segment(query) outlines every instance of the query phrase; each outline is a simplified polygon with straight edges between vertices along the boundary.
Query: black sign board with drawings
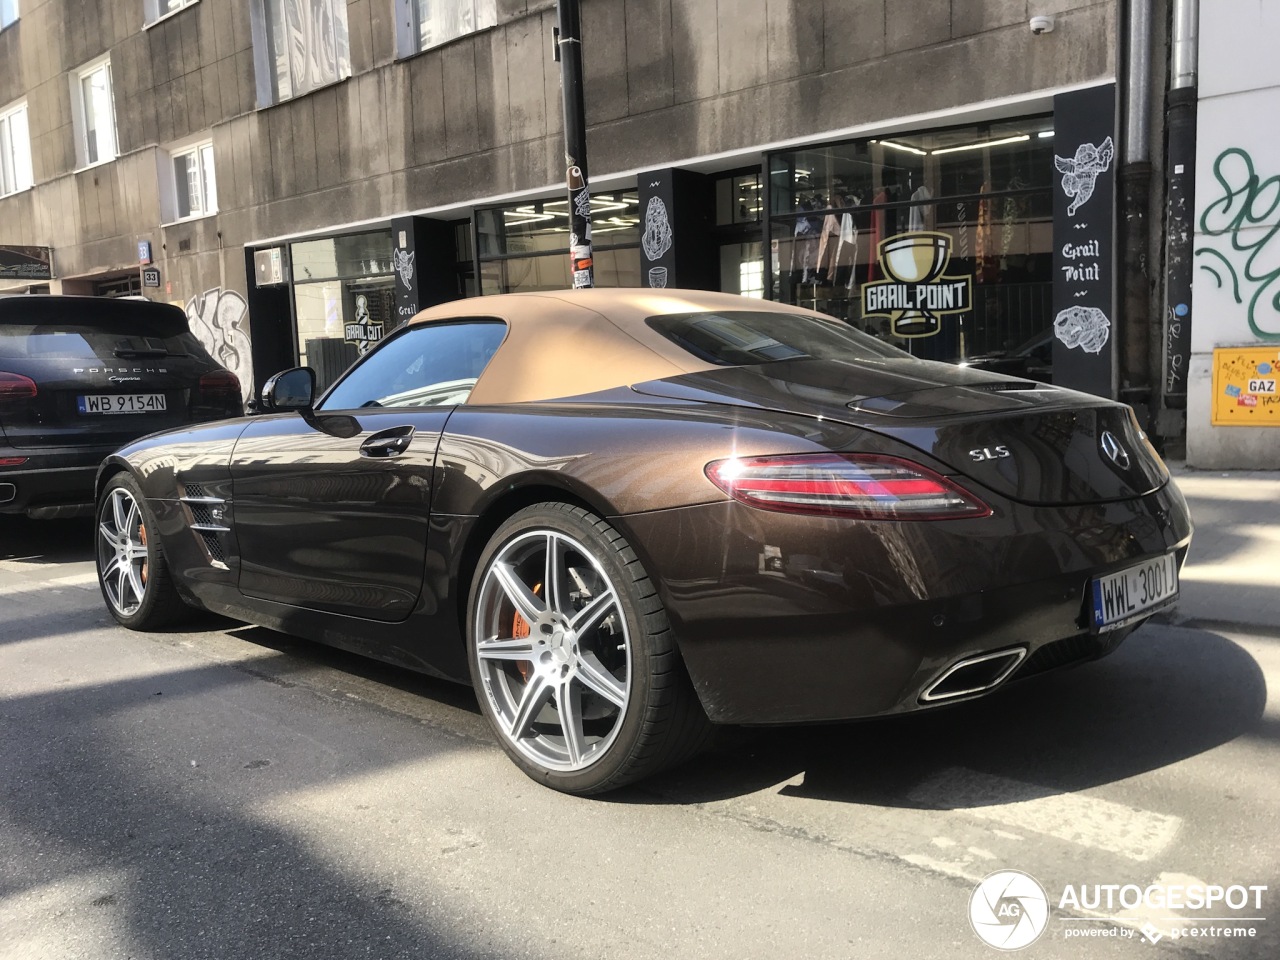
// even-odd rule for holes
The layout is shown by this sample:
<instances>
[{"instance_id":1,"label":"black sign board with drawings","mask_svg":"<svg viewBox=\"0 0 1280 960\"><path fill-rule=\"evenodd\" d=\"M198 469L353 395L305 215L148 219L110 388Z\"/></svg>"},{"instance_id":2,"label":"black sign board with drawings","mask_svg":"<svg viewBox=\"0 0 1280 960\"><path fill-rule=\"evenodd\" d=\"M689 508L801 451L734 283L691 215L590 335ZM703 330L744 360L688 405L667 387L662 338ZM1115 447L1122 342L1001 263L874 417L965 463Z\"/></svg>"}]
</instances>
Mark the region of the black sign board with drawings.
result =
<instances>
[{"instance_id":1,"label":"black sign board with drawings","mask_svg":"<svg viewBox=\"0 0 1280 960\"><path fill-rule=\"evenodd\" d=\"M0 246L0 280L52 280L51 249L47 247L15 246Z\"/></svg>"},{"instance_id":2,"label":"black sign board with drawings","mask_svg":"<svg viewBox=\"0 0 1280 960\"><path fill-rule=\"evenodd\" d=\"M386 332L401 324L426 307L459 298L462 294L458 279L458 254L454 223L416 216L396 217L390 221L393 249L393 267L395 279L395 315Z\"/></svg>"},{"instance_id":3,"label":"black sign board with drawings","mask_svg":"<svg viewBox=\"0 0 1280 960\"><path fill-rule=\"evenodd\" d=\"M1113 374L1116 336L1114 247L1116 170L1118 166L1115 126L1115 84L1111 84L1054 96L1054 188L1053 383L1107 397L1114 396Z\"/></svg>"},{"instance_id":4,"label":"black sign board with drawings","mask_svg":"<svg viewBox=\"0 0 1280 960\"><path fill-rule=\"evenodd\" d=\"M640 286L649 288L682 287L688 289L718 289L719 249L710 235L714 218L714 179L674 167L643 172L637 176L638 212L640 220Z\"/></svg>"}]
</instances>

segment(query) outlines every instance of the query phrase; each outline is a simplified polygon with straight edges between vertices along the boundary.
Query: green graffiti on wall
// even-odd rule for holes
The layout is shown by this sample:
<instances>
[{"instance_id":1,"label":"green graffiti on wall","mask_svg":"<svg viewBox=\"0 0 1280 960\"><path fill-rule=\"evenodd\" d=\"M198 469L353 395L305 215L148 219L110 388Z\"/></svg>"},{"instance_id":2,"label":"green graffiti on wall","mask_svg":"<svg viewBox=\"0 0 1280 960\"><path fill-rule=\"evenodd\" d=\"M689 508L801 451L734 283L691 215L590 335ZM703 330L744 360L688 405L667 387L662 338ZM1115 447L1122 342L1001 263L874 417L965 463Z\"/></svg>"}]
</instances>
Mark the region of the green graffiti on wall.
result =
<instances>
[{"instance_id":1,"label":"green graffiti on wall","mask_svg":"<svg viewBox=\"0 0 1280 960\"><path fill-rule=\"evenodd\" d=\"M1222 193L1205 208L1199 223L1200 232L1206 236L1227 238L1234 256L1230 257L1214 247L1198 247L1194 256L1210 260L1199 267L1214 277L1221 289L1229 281L1235 303L1242 304L1248 295L1247 317L1250 329L1259 339L1280 341L1280 242L1274 242L1280 234L1280 218L1268 229L1250 230L1266 223L1280 208L1280 174L1263 181L1257 174L1251 157L1244 149L1233 147L1222 152L1214 162L1213 173ZM1260 305L1264 316L1258 317Z\"/></svg>"}]
</instances>

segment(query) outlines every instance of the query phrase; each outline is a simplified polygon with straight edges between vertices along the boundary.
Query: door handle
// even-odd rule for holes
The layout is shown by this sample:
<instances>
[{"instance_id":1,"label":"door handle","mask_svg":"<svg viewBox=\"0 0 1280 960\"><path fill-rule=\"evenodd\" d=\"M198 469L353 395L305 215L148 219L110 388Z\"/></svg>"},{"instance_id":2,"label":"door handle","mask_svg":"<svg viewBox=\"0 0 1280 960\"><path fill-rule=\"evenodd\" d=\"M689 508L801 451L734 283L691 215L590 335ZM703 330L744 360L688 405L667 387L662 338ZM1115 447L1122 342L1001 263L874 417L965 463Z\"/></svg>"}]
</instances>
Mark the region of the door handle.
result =
<instances>
[{"instance_id":1,"label":"door handle","mask_svg":"<svg viewBox=\"0 0 1280 960\"><path fill-rule=\"evenodd\" d=\"M393 428L375 433L364 441L359 448L361 456L371 458L388 458L397 456L404 453L411 444L414 434L414 426L406 426Z\"/></svg>"}]
</instances>

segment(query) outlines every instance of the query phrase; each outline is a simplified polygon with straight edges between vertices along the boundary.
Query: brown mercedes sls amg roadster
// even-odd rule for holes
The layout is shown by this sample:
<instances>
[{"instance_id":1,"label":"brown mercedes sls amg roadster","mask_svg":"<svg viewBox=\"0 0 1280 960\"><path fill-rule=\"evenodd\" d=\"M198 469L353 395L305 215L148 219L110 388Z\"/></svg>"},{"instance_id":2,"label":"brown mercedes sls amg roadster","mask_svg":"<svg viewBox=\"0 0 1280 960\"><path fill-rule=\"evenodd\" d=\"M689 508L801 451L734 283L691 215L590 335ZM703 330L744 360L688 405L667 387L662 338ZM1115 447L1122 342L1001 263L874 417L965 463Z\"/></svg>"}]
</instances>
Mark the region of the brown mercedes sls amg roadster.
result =
<instances>
[{"instance_id":1,"label":"brown mercedes sls amg roadster","mask_svg":"<svg viewBox=\"0 0 1280 960\"><path fill-rule=\"evenodd\" d=\"M104 600L123 626L149 630L196 606L470 684L505 750L526 773L556 789L582 794L614 789L697 751L712 723L788 724L892 714L979 696L1019 677L1106 654L1147 617L1173 603L1192 528L1184 501L1126 405L1039 383L917 359L826 316L759 300L693 291L584 290L467 299L427 310L387 337L317 398L311 369L280 372L262 391L268 414L160 433L119 450L98 474L97 560Z\"/></svg>"}]
</instances>

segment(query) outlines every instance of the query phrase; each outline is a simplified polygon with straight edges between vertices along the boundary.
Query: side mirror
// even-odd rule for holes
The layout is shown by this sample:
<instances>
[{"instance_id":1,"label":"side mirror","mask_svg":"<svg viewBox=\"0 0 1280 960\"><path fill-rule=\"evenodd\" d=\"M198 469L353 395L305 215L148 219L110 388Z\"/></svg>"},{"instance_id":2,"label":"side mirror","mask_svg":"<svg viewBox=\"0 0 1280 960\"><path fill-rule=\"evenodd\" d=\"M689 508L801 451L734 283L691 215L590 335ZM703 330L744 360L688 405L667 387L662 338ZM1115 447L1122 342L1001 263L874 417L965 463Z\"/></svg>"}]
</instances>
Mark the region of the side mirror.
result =
<instances>
[{"instance_id":1,"label":"side mirror","mask_svg":"<svg viewBox=\"0 0 1280 960\"><path fill-rule=\"evenodd\" d=\"M283 371L271 377L264 386L262 392L261 405L264 410L270 412L295 411L309 412L312 408L315 391L315 372L309 367L300 367Z\"/></svg>"}]
</instances>

